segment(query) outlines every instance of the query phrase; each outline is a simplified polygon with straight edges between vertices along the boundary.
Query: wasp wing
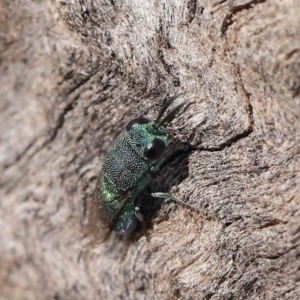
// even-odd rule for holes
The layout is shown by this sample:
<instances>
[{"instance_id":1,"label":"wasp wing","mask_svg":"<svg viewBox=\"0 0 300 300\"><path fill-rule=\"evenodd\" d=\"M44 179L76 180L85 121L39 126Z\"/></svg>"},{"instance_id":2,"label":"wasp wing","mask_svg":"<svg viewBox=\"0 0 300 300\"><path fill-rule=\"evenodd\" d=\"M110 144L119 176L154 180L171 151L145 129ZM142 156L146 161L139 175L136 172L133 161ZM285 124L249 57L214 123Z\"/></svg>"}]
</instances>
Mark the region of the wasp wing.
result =
<instances>
[{"instance_id":1,"label":"wasp wing","mask_svg":"<svg viewBox=\"0 0 300 300\"><path fill-rule=\"evenodd\" d=\"M107 200L104 196L101 191L101 176L98 177L92 201L89 203L89 207L87 208L88 214L88 223L86 227L89 231L85 233L91 234L96 241L104 242L116 225L121 216L123 211L125 207L127 207L131 199L131 195L128 191L119 195L115 195L113 199Z\"/></svg>"}]
</instances>

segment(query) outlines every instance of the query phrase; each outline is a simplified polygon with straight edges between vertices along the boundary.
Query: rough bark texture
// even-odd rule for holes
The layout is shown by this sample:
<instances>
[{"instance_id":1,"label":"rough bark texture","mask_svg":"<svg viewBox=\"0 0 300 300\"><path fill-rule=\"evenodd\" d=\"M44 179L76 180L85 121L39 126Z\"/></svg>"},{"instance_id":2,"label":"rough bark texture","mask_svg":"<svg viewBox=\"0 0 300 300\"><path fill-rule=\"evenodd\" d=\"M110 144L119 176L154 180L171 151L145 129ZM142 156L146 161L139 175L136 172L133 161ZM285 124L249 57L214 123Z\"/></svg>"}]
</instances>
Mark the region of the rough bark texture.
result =
<instances>
[{"instance_id":1,"label":"rough bark texture","mask_svg":"<svg viewBox=\"0 0 300 300\"><path fill-rule=\"evenodd\" d=\"M300 299L300 143L299 124L300 102L300 3L296 0L275 1L255 0L220 1L180 0L169 1L113 0L2 0L0 19L1 166L0 281L2 299L269 299ZM143 114L153 119L167 96L182 93L190 105L168 128L175 137L192 146L175 155L157 179L165 189L197 208L198 213L168 202L150 201L156 209L150 209L146 216L150 241L138 230L127 242L115 235L102 245L88 245L92 238L85 230L94 188L104 155L130 119Z\"/></svg>"}]
</instances>

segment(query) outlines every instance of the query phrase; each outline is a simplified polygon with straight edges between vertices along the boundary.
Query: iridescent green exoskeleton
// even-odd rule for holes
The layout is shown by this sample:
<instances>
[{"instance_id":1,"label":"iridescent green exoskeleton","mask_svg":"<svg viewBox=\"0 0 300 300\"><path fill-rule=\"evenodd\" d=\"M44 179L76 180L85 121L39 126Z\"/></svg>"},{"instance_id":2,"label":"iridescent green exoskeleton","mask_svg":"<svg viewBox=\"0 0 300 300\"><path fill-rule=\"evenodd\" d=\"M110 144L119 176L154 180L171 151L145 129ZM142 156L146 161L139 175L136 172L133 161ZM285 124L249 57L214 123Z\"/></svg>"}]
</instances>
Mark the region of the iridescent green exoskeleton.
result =
<instances>
[{"instance_id":1,"label":"iridescent green exoskeleton","mask_svg":"<svg viewBox=\"0 0 300 300\"><path fill-rule=\"evenodd\" d=\"M163 115L171 104L177 97L173 97L168 100L161 110L156 120L151 122L143 117L136 118L128 123L125 133L120 137L109 151L104 160L101 174L98 179L95 191L94 198L98 213L98 217L101 218L106 227L121 234L132 231L136 227L137 220L143 221L143 217L135 203L138 195L151 183L151 179L150 175L153 171L158 170L168 153L169 138L162 126L166 123L171 121L183 104L177 106L163 118ZM170 198L186 206L186 204L168 193L151 193L153 197Z\"/></svg>"}]
</instances>

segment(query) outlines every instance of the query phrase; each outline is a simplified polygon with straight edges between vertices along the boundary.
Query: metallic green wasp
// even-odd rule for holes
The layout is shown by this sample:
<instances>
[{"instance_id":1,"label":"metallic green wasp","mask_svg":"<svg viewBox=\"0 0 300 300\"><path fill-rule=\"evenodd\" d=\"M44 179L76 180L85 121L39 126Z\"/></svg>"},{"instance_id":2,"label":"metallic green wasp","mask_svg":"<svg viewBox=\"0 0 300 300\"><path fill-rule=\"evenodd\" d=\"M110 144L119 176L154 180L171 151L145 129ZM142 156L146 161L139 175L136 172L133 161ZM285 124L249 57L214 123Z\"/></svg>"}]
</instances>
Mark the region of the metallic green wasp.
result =
<instances>
[{"instance_id":1,"label":"metallic green wasp","mask_svg":"<svg viewBox=\"0 0 300 300\"><path fill-rule=\"evenodd\" d=\"M143 222L143 217L136 203L137 196L151 183L151 178L150 174L159 169L168 154L169 137L162 125L174 119L175 115L184 104L180 104L173 109L163 118L164 114L168 108L177 97L173 97L168 100L159 113L155 121L150 121L143 117L135 118L127 124L125 133L120 137L109 151L104 160L101 174L98 179L94 195L94 204L98 213L97 216L105 225L110 231L115 231L121 234L132 231L135 227L138 220ZM152 193L152 197L169 198L184 205L189 206L169 193Z\"/></svg>"}]
</instances>

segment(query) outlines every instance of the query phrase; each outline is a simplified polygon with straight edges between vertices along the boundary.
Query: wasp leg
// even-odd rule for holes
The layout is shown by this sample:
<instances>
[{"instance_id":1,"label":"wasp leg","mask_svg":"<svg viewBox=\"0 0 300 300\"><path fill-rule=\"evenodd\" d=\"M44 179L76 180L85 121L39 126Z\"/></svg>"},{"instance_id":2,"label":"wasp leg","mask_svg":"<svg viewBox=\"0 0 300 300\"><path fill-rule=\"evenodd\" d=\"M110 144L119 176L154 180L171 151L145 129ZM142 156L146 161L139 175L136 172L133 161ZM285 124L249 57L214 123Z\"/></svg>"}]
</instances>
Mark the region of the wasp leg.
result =
<instances>
[{"instance_id":1,"label":"wasp leg","mask_svg":"<svg viewBox=\"0 0 300 300\"><path fill-rule=\"evenodd\" d=\"M144 218L142 214L140 213L139 208L140 207L135 207L135 212L134 210L135 215L140 222L144 222Z\"/></svg>"},{"instance_id":2,"label":"wasp leg","mask_svg":"<svg viewBox=\"0 0 300 300\"><path fill-rule=\"evenodd\" d=\"M140 222L142 223L142 227L147 240L147 242L149 242L149 238L147 230L146 223L142 214L140 213L139 208L140 207L135 207L135 215Z\"/></svg>"},{"instance_id":3,"label":"wasp leg","mask_svg":"<svg viewBox=\"0 0 300 300\"><path fill-rule=\"evenodd\" d=\"M175 141L175 143L170 147L169 148L161 159L157 162L152 165L150 172L150 174L154 174L153 175L159 172L163 167L168 158L170 153L175 149L177 148L180 143L179 141Z\"/></svg>"},{"instance_id":4,"label":"wasp leg","mask_svg":"<svg viewBox=\"0 0 300 300\"><path fill-rule=\"evenodd\" d=\"M151 167L150 174L154 175L160 171L161 169L161 167L165 159L164 158L162 159L156 163Z\"/></svg>"},{"instance_id":5,"label":"wasp leg","mask_svg":"<svg viewBox=\"0 0 300 300\"><path fill-rule=\"evenodd\" d=\"M177 198L171 194L169 193L155 192L157 193L151 193L151 196L155 198L161 198L165 199L169 198L174 201L193 210L197 210L196 211L198 210L188 204Z\"/></svg>"}]
</instances>

